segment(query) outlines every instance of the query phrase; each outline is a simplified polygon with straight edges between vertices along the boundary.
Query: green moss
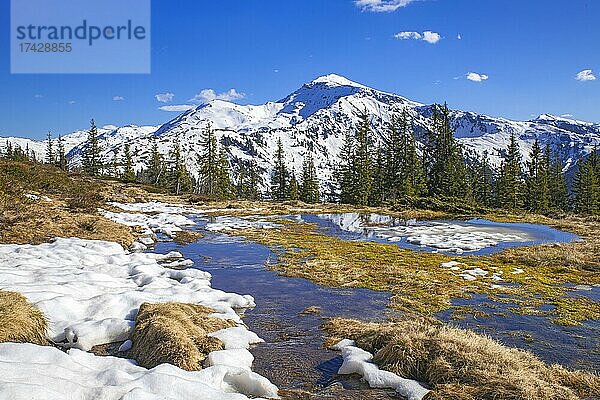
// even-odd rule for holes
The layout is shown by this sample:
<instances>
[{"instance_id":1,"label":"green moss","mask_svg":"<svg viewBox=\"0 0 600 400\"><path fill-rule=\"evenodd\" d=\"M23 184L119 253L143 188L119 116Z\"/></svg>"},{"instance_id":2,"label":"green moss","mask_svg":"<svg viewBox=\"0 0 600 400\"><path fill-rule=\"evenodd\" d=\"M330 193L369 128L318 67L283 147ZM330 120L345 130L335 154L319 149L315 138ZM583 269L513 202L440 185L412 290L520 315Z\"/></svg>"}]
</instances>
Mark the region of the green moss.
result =
<instances>
[{"instance_id":1,"label":"green moss","mask_svg":"<svg viewBox=\"0 0 600 400\"><path fill-rule=\"evenodd\" d=\"M453 260L451 256L403 249L393 244L358 241L347 241L326 235L313 224L301 224L284 219L276 221L283 227L269 230L248 229L235 232L249 239L268 246L279 255L278 262L270 267L288 276L305 278L326 286L362 288L392 292L390 307L412 314L432 316L441 311L452 308L451 300L457 298L467 298L472 294L487 294L491 300L513 304L513 312L530 315L550 315L554 322L565 325L575 325L586 319L600 319L598 303L583 297L567 297L569 290L565 283L600 283L600 276L572 267L557 265L547 265L536 267L519 263L515 260L492 256L454 258L463 264L460 269L479 267L489 271L488 276L469 282L458 276L460 272L441 267L441 263ZM481 317L488 314L469 308L454 307L457 317L469 313ZM500 287L491 278L493 272L499 273L503 280ZM548 303L554 306L551 311L541 311L538 307ZM521 268L523 273L513 273Z\"/></svg>"}]
</instances>

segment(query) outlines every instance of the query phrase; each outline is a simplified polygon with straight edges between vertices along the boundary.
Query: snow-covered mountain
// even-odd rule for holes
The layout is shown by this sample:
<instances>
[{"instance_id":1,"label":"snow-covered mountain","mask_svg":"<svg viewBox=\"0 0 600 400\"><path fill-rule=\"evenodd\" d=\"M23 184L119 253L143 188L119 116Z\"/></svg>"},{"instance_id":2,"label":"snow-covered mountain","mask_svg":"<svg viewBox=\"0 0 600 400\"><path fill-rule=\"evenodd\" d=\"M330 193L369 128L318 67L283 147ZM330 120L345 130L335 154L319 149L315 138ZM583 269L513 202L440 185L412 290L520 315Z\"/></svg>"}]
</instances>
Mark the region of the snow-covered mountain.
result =
<instances>
[{"instance_id":1,"label":"snow-covered mountain","mask_svg":"<svg viewBox=\"0 0 600 400\"><path fill-rule=\"evenodd\" d=\"M419 141L430 122L432 107L415 102L398 95L375 90L337 75L326 75L313 80L279 101L258 105L241 105L217 99L188 111L159 127L147 127L127 126L119 128L110 126L102 128L100 142L107 162L122 153L123 143L130 143L137 167L141 167L148 156L152 137L156 137L161 152L167 155L174 138L179 137L188 169L197 175L197 162L202 131L210 124L215 130L220 142L227 147L233 169L237 171L249 160L257 161L267 183L272 166L278 138L284 143L288 163L298 174L307 151L312 152L324 192L330 192L333 171L338 161L338 156L344 135L354 129L361 113L366 112L371 115L376 139L380 141L385 127L392 117L406 111L414 126ZM542 115L530 121L515 121L456 110L451 113L455 134L468 154L480 154L487 151L493 164L498 166L513 131L517 137L524 160L528 160L528 154L536 137L544 146L547 142L559 153L566 169L571 168L579 157L587 155L595 144L600 144L600 124L591 123L548 115ZM64 137L74 163L78 163L85 132L79 131ZM40 156L45 152L45 144L24 139L8 138L12 143L26 144ZM0 138L0 147L4 145L7 138Z\"/></svg>"}]
</instances>

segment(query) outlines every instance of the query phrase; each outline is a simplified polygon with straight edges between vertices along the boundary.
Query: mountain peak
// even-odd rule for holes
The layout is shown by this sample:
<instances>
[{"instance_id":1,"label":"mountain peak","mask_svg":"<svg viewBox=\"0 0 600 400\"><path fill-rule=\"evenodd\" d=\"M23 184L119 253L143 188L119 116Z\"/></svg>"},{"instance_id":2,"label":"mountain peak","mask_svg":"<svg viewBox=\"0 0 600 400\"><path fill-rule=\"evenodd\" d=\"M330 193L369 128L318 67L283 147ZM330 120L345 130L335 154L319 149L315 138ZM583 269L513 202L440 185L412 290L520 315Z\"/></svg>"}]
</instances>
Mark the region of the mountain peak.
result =
<instances>
[{"instance_id":1,"label":"mountain peak","mask_svg":"<svg viewBox=\"0 0 600 400\"><path fill-rule=\"evenodd\" d=\"M348 86L361 88L365 88L367 87L356 82L350 80L340 75L334 74L327 74L329 75L324 75L317 78L312 81L311 84L317 84L322 83L328 86Z\"/></svg>"},{"instance_id":2,"label":"mountain peak","mask_svg":"<svg viewBox=\"0 0 600 400\"><path fill-rule=\"evenodd\" d=\"M532 121L545 121L560 120L564 120L568 118L561 117L554 115L546 113L542 113Z\"/></svg>"}]
</instances>

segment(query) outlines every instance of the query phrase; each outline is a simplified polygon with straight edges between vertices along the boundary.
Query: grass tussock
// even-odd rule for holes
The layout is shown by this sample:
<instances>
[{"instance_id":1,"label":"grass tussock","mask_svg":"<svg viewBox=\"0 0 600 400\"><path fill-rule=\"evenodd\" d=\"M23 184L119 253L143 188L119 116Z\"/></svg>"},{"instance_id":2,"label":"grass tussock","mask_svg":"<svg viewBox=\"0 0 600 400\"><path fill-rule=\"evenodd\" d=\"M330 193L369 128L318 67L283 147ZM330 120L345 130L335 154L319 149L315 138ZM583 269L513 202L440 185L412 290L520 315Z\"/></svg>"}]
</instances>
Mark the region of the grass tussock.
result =
<instances>
[{"instance_id":1,"label":"grass tussock","mask_svg":"<svg viewBox=\"0 0 600 400\"><path fill-rule=\"evenodd\" d=\"M233 321L210 317L214 310L200 305L179 303L165 303L157 304L143 303L140 308L136 320L136 324L132 337L133 346L129 353L142 367L151 368L163 363L169 363L189 371L202 370L202 362L211 351L223 349L223 343L218 339L206 336L207 334L236 325Z\"/></svg>"},{"instance_id":2,"label":"grass tussock","mask_svg":"<svg viewBox=\"0 0 600 400\"><path fill-rule=\"evenodd\" d=\"M569 400L596 398L600 395L600 376L580 371L570 371L558 365L548 365L529 352L507 347L494 340L467 330L452 327L424 319L411 319L379 324L336 318L325 323L324 328L331 337L331 343L344 338L355 340L358 347L374 354L374 362L382 369L393 372L403 377L417 380L428 384L432 390L426 399L463 400L536 400L540 399Z\"/></svg>"},{"instance_id":3,"label":"grass tussock","mask_svg":"<svg viewBox=\"0 0 600 400\"><path fill-rule=\"evenodd\" d=\"M187 230L181 230L183 231L179 231L175 232L175 237L172 239L177 243L183 245L193 243L199 240L203 237L203 233Z\"/></svg>"},{"instance_id":4,"label":"grass tussock","mask_svg":"<svg viewBox=\"0 0 600 400\"><path fill-rule=\"evenodd\" d=\"M0 290L0 342L31 343L41 345L47 345L46 335L47 323L45 318L39 309L27 301L25 297L19 293L15 292Z\"/></svg>"}]
</instances>

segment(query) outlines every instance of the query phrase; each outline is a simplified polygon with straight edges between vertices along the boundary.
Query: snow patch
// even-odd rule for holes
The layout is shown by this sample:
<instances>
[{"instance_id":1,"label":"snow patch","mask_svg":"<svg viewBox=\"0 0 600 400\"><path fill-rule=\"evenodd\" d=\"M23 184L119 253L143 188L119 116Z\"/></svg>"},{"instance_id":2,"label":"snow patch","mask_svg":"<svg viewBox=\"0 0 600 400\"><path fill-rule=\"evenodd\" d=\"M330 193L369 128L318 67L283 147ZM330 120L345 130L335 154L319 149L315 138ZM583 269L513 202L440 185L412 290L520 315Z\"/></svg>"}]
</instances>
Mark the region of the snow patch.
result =
<instances>
[{"instance_id":1,"label":"snow patch","mask_svg":"<svg viewBox=\"0 0 600 400\"><path fill-rule=\"evenodd\" d=\"M155 233L161 233L170 237L174 236L176 232L181 231L185 227L196 225L194 221L182 215L171 213L162 212L155 214L127 213L117 213L101 209L99 209L100 213L106 218L118 223L132 227L141 227L143 236L151 236Z\"/></svg>"},{"instance_id":2,"label":"snow patch","mask_svg":"<svg viewBox=\"0 0 600 400\"><path fill-rule=\"evenodd\" d=\"M208 334L207 336L218 338L224 343L225 350L234 349L249 349L251 344L255 344L265 342L253 332L250 331L241 326L237 326L224 329Z\"/></svg>"},{"instance_id":3,"label":"snow patch","mask_svg":"<svg viewBox=\"0 0 600 400\"><path fill-rule=\"evenodd\" d=\"M345 214L322 214L317 216L323 219L330 220L344 230L371 237L373 236L393 243L403 241L418 246L432 248L457 254L476 251L497 245L501 242L522 242L528 239L527 235L510 231L498 232L496 227L476 226L462 223L434 221L419 223L408 223L404 225L397 225L397 219L387 216L371 214L366 216L355 213Z\"/></svg>"},{"instance_id":4,"label":"snow patch","mask_svg":"<svg viewBox=\"0 0 600 400\"><path fill-rule=\"evenodd\" d=\"M359 374L366 380L371 388L390 388L395 389L398 394L409 400L421 400L430 391L425 388L417 381L403 378L389 371L380 370L375 364L371 362L373 358L372 354L353 345L353 341L346 339L337 344L332 348L341 350L343 359L343 363L337 374Z\"/></svg>"},{"instance_id":5,"label":"snow patch","mask_svg":"<svg viewBox=\"0 0 600 400\"><path fill-rule=\"evenodd\" d=\"M87 349L95 345L126 339L139 307L144 302L154 303L171 301L200 304L215 309L219 316L241 322L235 309L255 307L254 299L250 295L243 296L210 288L210 273L194 269L176 270L164 268L158 263L182 255L178 253L164 255L141 253L127 253L118 243L72 239L57 239L52 243L37 245L0 245L0 286L4 289L20 292L41 310L49 321L48 337L56 342L63 342L70 346Z\"/></svg>"},{"instance_id":6,"label":"snow patch","mask_svg":"<svg viewBox=\"0 0 600 400\"><path fill-rule=\"evenodd\" d=\"M109 202L108 204L126 211L130 212L153 213L180 214L199 214L201 211L195 208L182 205L170 204L154 201L139 203L131 203Z\"/></svg>"},{"instance_id":7,"label":"snow patch","mask_svg":"<svg viewBox=\"0 0 600 400\"><path fill-rule=\"evenodd\" d=\"M38 201L41 200L47 202L52 202L52 201L49 197L41 195L29 194L25 194L24 196L29 199L34 201Z\"/></svg>"},{"instance_id":8,"label":"snow patch","mask_svg":"<svg viewBox=\"0 0 600 400\"><path fill-rule=\"evenodd\" d=\"M227 352L212 355L213 366L198 372L187 372L166 363L150 370L135 366L130 360L108 357L99 357L78 350L88 350L97 345L125 340L118 351L128 351L132 342L127 340L134 325L137 312L143 302L179 302L199 304L215 309L214 317L232 319L242 324L236 309L255 307L254 299L250 295L243 296L210 288L210 273L194 269L176 270L165 268L158 263L183 257L178 251L167 254L129 253L116 243L70 238L39 245L0 245L0 280L2 288L20 292L43 312L49 323L48 338L72 349L66 354L52 347L41 347L28 344L0 344L0 374L3 378L0 387L0 398L29 399L33 395L37 399L75 398L80 399L176 399L197 397L211 399L244 399L248 396L277 397L277 388L265 378L251 371L252 358L247 349L262 339L242 325L215 332L211 335L224 341ZM41 386L32 386L30 382L42 382Z\"/></svg>"},{"instance_id":9,"label":"snow patch","mask_svg":"<svg viewBox=\"0 0 600 400\"><path fill-rule=\"evenodd\" d=\"M265 378L242 367L228 366L213 366L199 371L189 372L168 364L162 364L150 370L137 366L129 360L115 357L101 357L75 349L65 353L53 347L29 344L1 343L0 348L0 373L2 380L0 387L0 398L16 400L44 400L67 399L90 400L100 399L111 400L177 400L185 399L241 400L253 397L277 398L277 388Z\"/></svg>"}]
</instances>

